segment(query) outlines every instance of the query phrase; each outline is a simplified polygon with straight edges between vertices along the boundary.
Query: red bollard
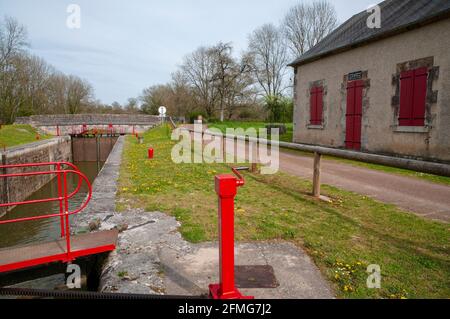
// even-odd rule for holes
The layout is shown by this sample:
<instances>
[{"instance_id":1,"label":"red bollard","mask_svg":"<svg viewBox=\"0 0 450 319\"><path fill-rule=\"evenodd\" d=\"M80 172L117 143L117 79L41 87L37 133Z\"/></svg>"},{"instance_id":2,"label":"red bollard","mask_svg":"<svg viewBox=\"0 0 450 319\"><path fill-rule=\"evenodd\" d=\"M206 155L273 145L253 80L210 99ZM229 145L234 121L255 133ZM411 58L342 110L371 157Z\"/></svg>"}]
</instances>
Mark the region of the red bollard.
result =
<instances>
[{"instance_id":1,"label":"red bollard","mask_svg":"<svg viewBox=\"0 0 450 319\"><path fill-rule=\"evenodd\" d=\"M252 299L255 297L249 296L243 296L235 286L234 264L234 200L237 193L237 187L244 186L244 181L237 171L233 169L239 179L232 175L220 175L215 177L215 189L219 199L219 235L220 239L219 248L220 284L209 284L210 296L214 299Z\"/></svg>"},{"instance_id":2,"label":"red bollard","mask_svg":"<svg viewBox=\"0 0 450 319\"><path fill-rule=\"evenodd\" d=\"M154 150L153 148L149 148L148 151L148 157L149 159L153 159L154 155Z\"/></svg>"}]
</instances>

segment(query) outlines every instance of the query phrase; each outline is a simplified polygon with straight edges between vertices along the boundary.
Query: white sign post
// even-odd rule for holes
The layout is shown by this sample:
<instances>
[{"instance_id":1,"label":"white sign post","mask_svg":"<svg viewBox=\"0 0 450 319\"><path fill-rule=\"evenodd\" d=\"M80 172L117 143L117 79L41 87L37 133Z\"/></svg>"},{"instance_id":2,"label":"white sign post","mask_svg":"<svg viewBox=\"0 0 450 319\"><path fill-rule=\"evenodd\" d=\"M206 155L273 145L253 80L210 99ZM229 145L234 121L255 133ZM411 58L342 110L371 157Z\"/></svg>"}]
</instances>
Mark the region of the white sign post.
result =
<instances>
[{"instance_id":1,"label":"white sign post","mask_svg":"<svg viewBox=\"0 0 450 319\"><path fill-rule=\"evenodd\" d=\"M167 110L166 107L162 106L160 106L158 110L160 118L161 118L161 123L164 123L165 118Z\"/></svg>"}]
</instances>

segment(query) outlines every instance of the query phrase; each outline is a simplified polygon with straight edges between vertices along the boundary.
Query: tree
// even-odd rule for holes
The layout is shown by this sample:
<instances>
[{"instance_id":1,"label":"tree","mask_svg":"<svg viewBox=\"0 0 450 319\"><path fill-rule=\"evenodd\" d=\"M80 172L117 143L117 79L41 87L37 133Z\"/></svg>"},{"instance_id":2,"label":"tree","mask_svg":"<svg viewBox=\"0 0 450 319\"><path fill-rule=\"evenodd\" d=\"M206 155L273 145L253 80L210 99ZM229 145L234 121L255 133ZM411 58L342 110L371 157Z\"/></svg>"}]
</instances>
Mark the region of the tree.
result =
<instances>
[{"instance_id":1,"label":"tree","mask_svg":"<svg viewBox=\"0 0 450 319\"><path fill-rule=\"evenodd\" d=\"M272 24L266 24L256 30L249 36L249 49L248 53L250 62L252 67L252 71L261 89L265 96L281 96L285 88L285 83L286 67L288 60L286 47L284 39L280 30Z\"/></svg>"},{"instance_id":2,"label":"tree","mask_svg":"<svg viewBox=\"0 0 450 319\"><path fill-rule=\"evenodd\" d=\"M179 70L172 74L172 80L170 84L172 94L170 102L166 102L168 109L168 114L181 117L185 117L189 115L196 107L196 100L192 90L189 85L188 81L180 70Z\"/></svg>"},{"instance_id":3,"label":"tree","mask_svg":"<svg viewBox=\"0 0 450 319\"><path fill-rule=\"evenodd\" d=\"M139 102L137 98L129 98L126 105L125 106L125 111L128 113L138 113L140 110L139 106Z\"/></svg>"},{"instance_id":4,"label":"tree","mask_svg":"<svg viewBox=\"0 0 450 319\"><path fill-rule=\"evenodd\" d=\"M27 46L27 37L25 27L21 25L13 18L7 17L0 24L0 118L3 123L12 123L17 115L25 99L25 91L23 85L26 84L26 66L25 57L22 50Z\"/></svg>"},{"instance_id":5,"label":"tree","mask_svg":"<svg viewBox=\"0 0 450 319\"><path fill-rule=\"evenodd\" d=\"M0 71L4 71L4 68L7 67L13 57L23 52L23 49L28 46L27 35L26 28L13 18L9 17L5 17L3 23L0 23Z\"/></svg>"},{"instance_id":6,"label":"tree","mask_svg":"<svg viewBox=\"0 0 450 319\"><path fill-rule=\"evenodd\" d=\"M66 113L71 114L75 114L79 113L83 111L83 107L88 104L89 100L92 96L92 86L88 82L83 80L75 76L71 75L66 78L67 83L66 88Z\"/></svg>"},{"instance_id":7,"label":"tree","mask_svg":"<svg viewBox=\"0 0 450 319\"><path fill-rule=\"evenodd\" d=\"M208 117L212 117L214 114L216 103L219 97L219 93L216 86L214 85L215 77L215 62L210 50L204 47L201 47L191 54L185 57L184 62L181 67L184 76L194 93L200 105L205 111Z\"/></svg>"},{"instance_id":8,"label":"tree","mask_svg":"<svg viewBox=\"0 0 450 319\"><path fill-rule=\"evenodd\" d=\"M272 122L278 123L285 122L292 122L293 118L293 103L292 99L287 98L278 96L265 96L265 107L268 112L268 120Z\"/></svg>"},{"instance_id":9,"label":"tree","mask_svg":"<svg viewBox=\"0 0 450 319\"><path fill-rule=\"evenodd\" d=\"M302 55L308 50L314 46L331 32L337 26L337 15L334 6L329 2L325 0L319 0L321 1L316 1L311 4L300 3L290 9L283 21L283 32L293 58L296 58Z\"/></svg>"},{"instance_id":10,"label":"tree","mask_svg":"<svg viewBox=\"0 0 450 319\"><path fill-rule=\"evenodd\" d=\"M139 99L142 102L141 109L144 113L154 115L158 115L159 111L158 110L160 106L166 106L167 104L166 102L169 96L171 89L166 85L156 85L145 89L144 90Z\"/></svg>"},{"instance_id":11,"label":"tree","mask_svg":"<svg viewBox=\"0 0 450 319\"><path fill-rule=\"evenodd\" d=\"M220 121L223 122L225 115L225 110L228 110L229 115L227 116L231 117L237 101L237 97L243 97L243 94L247 87L252 84L251 78L247 76L250 70L250 65L248 59L243 58L239 64L232 56L232 51L233 49L230 43L220 43L209 49L209 51L214 61L214 68L213 85L217 88L218 96L218 108L220 112Z\"/></svg>"}]
</instances>

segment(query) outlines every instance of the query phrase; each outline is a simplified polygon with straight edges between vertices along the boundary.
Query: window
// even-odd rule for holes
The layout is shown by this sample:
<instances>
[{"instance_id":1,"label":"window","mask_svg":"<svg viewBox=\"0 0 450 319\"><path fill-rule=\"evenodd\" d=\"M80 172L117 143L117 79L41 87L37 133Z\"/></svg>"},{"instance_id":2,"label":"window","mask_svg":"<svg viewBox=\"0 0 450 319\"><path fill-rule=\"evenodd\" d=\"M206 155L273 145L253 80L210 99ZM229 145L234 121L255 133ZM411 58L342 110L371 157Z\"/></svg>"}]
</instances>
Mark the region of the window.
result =
<instances>
[{"instance_id":1,"label":"window","mask_svg":"<svg viewBox=\"0 0 450 319\"><path fill-rule=\"evenodd\" d=\"M322 125L323 121L323 87L313 87L310 92L310 125Z\"/></svg>"},{"instance_id":2,"label":"window","mask_svg":"<svg viewBox=\"0 0 450 319\"><path fill-rule=\"evenodd\" d=\"M400 103L399 122L399 126L425 126L425 111L427 87L428 72L427 68L420 68L418 69L402 72L400 78Z\"/></svg>"}]
</instances>

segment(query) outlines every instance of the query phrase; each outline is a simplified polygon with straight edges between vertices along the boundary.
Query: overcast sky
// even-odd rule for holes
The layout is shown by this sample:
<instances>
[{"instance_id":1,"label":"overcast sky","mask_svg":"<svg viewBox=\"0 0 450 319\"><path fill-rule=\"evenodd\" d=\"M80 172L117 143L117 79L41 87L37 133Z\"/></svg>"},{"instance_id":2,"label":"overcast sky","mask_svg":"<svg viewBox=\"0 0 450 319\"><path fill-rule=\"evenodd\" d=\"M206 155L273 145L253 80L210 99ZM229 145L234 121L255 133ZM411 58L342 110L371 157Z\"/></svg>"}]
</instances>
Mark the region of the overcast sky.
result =
<instances>
[{"instance_id":1,"label":"overcast sky","mask_svg":"<svg viewBox=\"0 0 450 319\"><path fill-rule=\"evenodd\" d=\"M169 81L171 73L175 71L185 55L202 45L211 45L220 41L233 43L237 54L246 48L248 35L256 28L265 23L279 23L289 8L301 0L129 0L0 0L0 16L8 15L16 18L27 27L32 52L41 57L61 71L79 76L89 81L94 87L96 97L106 104L115 101L123 103L130 97L138 97L145 87ZM337 9L339 22L343 22L355 14L378 2L377 0L331 0ZM81 9L81 29L69 29L66 25L68 4L77 4Z\"/></svg>"}]
</instances>

